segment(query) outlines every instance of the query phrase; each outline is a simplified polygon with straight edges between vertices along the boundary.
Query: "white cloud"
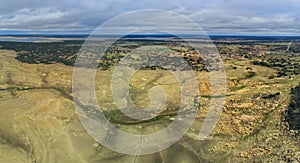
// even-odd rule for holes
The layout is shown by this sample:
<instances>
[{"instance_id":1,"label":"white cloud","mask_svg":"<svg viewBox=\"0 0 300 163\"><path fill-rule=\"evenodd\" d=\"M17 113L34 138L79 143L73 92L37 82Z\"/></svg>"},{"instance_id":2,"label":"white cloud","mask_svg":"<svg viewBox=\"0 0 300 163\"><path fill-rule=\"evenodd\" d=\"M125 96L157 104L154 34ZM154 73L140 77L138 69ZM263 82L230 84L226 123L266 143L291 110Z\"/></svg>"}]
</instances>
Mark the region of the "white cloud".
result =
<instances>
[{"instance_id":1,"label":"white cloud","mask_svg":"<svg viewBox=\"0 0 300 163\"><path fill-rule=\"evenodd\" d=\"M300 34L300 9L300 0L287 0L283 1L273 0L193 0L186 1L182 0L145 0L141 1L131 0L84 0L86 1L72 0L63 1L55 0L42 1L28 0L21 1L15 0L2 0L2 5L0 5L0 29L25 30L52 30L56 31L63 30L92 30L102 23L109 19L122 13L134 10L149 9L160 9L174 11L190 18L196 22L206 30L212 33L259 33L263 34L270 33L279 33ZM151 22L149 19L145 24Z\"/></svg>"}]
</instances>

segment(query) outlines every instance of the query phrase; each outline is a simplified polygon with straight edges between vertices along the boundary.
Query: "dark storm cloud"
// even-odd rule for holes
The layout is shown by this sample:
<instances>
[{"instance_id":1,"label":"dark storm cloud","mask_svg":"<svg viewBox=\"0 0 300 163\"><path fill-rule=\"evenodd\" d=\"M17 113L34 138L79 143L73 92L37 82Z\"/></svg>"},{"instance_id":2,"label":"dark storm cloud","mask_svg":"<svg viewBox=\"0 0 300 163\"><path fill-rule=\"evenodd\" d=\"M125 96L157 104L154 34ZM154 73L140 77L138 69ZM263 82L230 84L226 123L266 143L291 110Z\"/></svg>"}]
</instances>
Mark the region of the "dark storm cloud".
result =
<instances>
[{"instance_id":1,"label":"dark storm cloud","mask_svg":"<svg viewBox=\"0 0 300 163\"><path fill-rule=\"evenodd\" d=\"M92 30L105 21L122 13L135 10L148 9L160 9L173 11L188 17L199 24L207 31L213 33L242 33L265 34L300 34L300 21L299 0L287 0L283 1L275 0L194 0L187 1L181 0L168 0L164 1L158 0L147 0L143 1L129 0L85 0L87 1L71 0L62 1L54 0L45 1L37 0L26 0L22 1L14 0L2 0L0 7L0 29L5 30L53 31L87 30Z\"/></svg>"}]
</instances>

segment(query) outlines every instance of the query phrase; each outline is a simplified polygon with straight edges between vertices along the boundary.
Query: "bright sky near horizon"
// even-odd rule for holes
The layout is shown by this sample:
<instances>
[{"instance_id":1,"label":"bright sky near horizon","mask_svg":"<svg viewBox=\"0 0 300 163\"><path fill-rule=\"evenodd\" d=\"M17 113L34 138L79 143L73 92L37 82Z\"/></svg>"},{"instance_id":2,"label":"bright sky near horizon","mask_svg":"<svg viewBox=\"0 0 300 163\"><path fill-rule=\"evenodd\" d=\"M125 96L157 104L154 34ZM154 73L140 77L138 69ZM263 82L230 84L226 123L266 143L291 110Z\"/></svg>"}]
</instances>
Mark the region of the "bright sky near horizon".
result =
<instances>
[{"instance_id":1,"label":"bright sky near horizon","mask_svg":"<svg viewBox=\"0 0 300 163\"><path fill-rule=\"evenodd\" d=\"M16 0L1 0L0 11L0 34L11 33L89 33L101 24L113 17L126 12L145 9L158 9L172 11L185 16L197 23L207 32L213 34L242 34L265 35L300 35L300 0L286 0L282 1L276 0L187 0L143 0L139 1L135 0L68 0L64 1L58 0L50 0L46 1L38 0L26 0L22 1Z\"/></svg>"}]
</instances>

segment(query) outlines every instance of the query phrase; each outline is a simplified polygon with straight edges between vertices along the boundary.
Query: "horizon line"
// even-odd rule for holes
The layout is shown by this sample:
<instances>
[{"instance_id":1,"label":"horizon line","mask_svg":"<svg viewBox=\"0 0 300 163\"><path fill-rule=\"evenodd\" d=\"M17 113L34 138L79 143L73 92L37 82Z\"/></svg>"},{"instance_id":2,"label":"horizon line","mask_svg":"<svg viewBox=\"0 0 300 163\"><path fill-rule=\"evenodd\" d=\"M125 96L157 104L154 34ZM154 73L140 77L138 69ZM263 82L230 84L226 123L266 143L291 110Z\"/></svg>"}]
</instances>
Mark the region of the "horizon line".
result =
<instances>
[{"instance_id":1,"label":"horizon line","mask_svg":"<svg viewBox=\"0 0 300 163\"><path fill-rule=\"evenodd\" d=\"M43 37L48 36L84 36L89 37L90 35L97 36L207 36L211 37L218 36L222 37L222 36L241 37L300 37L300 33L299 35L283 34L250 34L252 33L246 34L231 33L225 34L215 34L213 33L209 34L205 34L181 33L174 34L162 33L137 33L122 35L124 34L117 34L113 33L109 34L101 34L81 33L20 33L16 32L18 33L0 33L1 38L2 37L9 36L20 36L18 37L27 36Z\"/></svg>"}]
</instances>

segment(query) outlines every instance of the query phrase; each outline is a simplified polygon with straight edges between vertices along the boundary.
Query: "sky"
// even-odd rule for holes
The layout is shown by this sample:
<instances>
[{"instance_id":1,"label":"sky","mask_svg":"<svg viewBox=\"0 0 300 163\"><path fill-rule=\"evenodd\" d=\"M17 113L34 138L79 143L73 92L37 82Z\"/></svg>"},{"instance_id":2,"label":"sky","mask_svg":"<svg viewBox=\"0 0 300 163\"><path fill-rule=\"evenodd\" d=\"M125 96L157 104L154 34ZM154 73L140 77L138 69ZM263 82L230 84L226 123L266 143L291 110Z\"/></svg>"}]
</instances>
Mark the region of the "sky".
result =
<instances>
[{"instance_id":1,"label":"sky","mask_svg":"<svg viewBox=\"0 0 300 163\"><path fill-rule=\"evenodd\" d=\"M204 30L210 34L273 35L300 35L300 0L138 0L67 0L63 1L59 0L0 0L0 34L13 33L64 33L89 34L100 25L121 14L137 10L150 9L157 9L171 11L184 16L201 26ZM159 17L154 19L160 19Z\"/></svg>"}]
</instances>

